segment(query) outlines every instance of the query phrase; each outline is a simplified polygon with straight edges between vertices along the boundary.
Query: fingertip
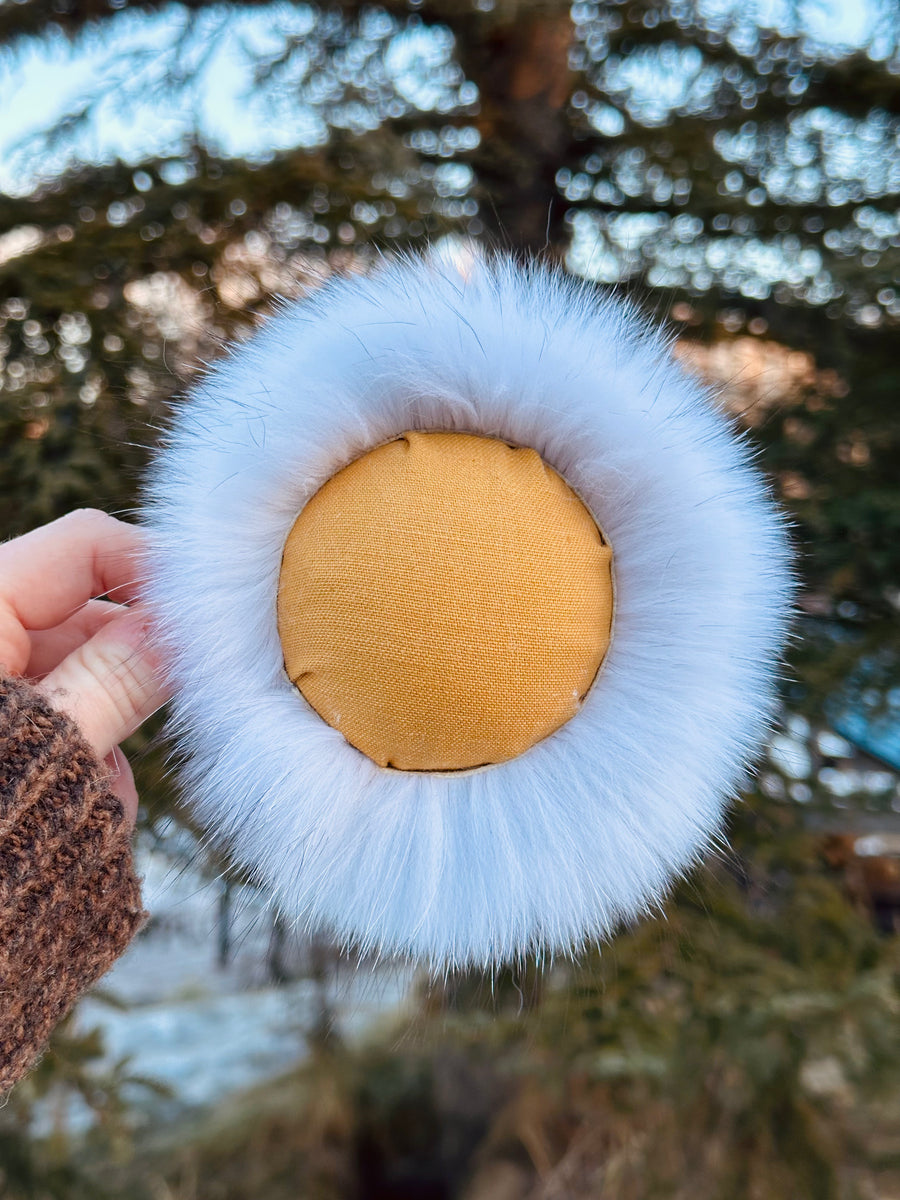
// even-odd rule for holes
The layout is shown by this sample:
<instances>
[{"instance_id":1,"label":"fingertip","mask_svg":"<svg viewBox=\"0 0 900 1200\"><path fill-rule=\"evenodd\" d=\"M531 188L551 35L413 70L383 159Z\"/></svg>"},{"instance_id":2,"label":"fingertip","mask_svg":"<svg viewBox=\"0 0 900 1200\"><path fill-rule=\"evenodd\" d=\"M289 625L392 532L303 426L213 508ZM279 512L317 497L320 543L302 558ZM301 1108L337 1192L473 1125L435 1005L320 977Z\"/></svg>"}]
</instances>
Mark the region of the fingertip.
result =
<instances>
[{"instance_id":1,"label":"fingertip","mask_svg":"<svg viewBox=\"0 0 900 1200\"><path fill-rule=\"evenodd\" d=\"M122 803L129 831L133 830L136 823L139 805L139 799L131 766L126 756L119 747L114 747L105 757L104 762L110 770L109 787Z\"/></svg>"}]
</instances>

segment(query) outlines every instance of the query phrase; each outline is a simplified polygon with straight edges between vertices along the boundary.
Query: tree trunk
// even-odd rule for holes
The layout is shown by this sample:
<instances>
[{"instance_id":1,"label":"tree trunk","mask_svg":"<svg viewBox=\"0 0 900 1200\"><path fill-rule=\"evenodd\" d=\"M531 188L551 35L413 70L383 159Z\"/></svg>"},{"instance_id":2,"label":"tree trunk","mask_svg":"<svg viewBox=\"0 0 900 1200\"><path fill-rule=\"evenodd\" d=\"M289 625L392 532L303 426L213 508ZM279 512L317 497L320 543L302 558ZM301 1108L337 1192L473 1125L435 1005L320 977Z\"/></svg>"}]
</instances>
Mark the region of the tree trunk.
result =
<instances>
[{"instance_id":1,"label":"tree trunk","mask_svg":"<svg viewBox=\"0 0 900 1200\"><path fill-rule=\"evenodd\" d=\"M225 969L231 962L231 902L232 885L230 879L226 878L221 880L219 896L217 927L217 961L220 969Z\"/></svg>"},{"instance_id":2,"label":"tree trunk","mask_svg":"<svg viewBox=\"0 0 900 1200\"><path fill-rule=\"evenodd\" d=\"M285 954L287 938L287 924L281 913L276 911L273 915L266 958L267 977L270 983L282 985L288 982L290 977L285 962Z\"/></svg>"},{"instance_id":3,"label":"tree trunk","mask_svg":"<svg viewBox=\"0 0 900 1200\"><path fill-rule=\"evenodd\" d=\"M574 31L568 4L554 3L538 6L510 3L490 17L472 13L451 23L457 39L457 59L468 77L478 86L481 95L476 123L482 140L471 161L479 183L482 221L501 244L536 252L561 250L565 239L564 208L554 179L560 164L569 161L572 137L567 107L574 79L568 60Z\"/></svg>"}]
</instances>

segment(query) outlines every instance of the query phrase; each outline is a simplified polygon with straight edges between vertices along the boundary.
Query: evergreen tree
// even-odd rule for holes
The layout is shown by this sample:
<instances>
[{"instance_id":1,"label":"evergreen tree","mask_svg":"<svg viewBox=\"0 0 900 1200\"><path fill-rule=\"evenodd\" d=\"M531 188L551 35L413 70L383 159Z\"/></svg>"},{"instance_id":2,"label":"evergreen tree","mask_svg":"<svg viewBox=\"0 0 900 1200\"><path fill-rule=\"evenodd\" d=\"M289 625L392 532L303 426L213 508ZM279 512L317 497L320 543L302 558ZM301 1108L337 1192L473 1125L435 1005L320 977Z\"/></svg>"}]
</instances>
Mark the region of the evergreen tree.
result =
<instances>
[{"instance_id":1,"label":"evergreen tree","mask_svg":"<svg viewBox=\"0 0 900 1200\"><path fill-rule=\"evenodd\" d=\"M238 335L274 292L301 290L319 269L355 269L358 256L457 230L518 250L549 251L594 278L627 284L655 311L685 313L686 338L722 338L747 328L807 352L842 381L841 398L812 393L789 412L774 406L759 434L797 522L804 572L817 607L853 625L878 619L881 642L896 609L900 520L893 477L897 451L895 335L900 309L898 294L898 9L894 0L882 3L865 45L849 50L821 44L787 8L781 28L762 29L737 5L713 9L690 0L563 4L562 0L392 1L375 9L347 1L316 9L308 31L256 62L260 91L274 102L314 108L326 140L252 164L223 158L197 142L176 160L77 167L31 196L0 198L0 227L10 231L0 272L6 478L0 497L5 528L12 532L85 500L125 509L165 402L224 336ZM96 27L112 29L126 10L152 11L158 3L70 4L28 0L0 11L0 43L13 58L28 38L62 30L75 44ZM444 35L449 50L421 66L431 86L416 103L384 69L385 52L399 37L424 28ZM175 98L192 85L175 52L161 79ZM72 137L93 108L90 100L56 138ZM183 9L196 18L208 6L194 0ZM172 317L179 304L188 333ZM123 81L120 105L134 99Z\"/></svg>"},{"instance_id":2,"label":"evergreen tree","mask_svg":"<svg viewBox=\"0 0 900 1200\"><path fill-rule=\"evenodd\" d=\"M752 341L803 353L812 365L795 388L758 401L745 415L783 502L793 514L803 587L804 637L791 665L788 700L819 715L842 682L877 647L884 693L900 680L900 521L897 327L900 320L900 6L879 0L860 45L840 46L815 36L801 7L786 3L777 27L760 27L750 6L688 0L384 0L375 6L339 0L303 9L305 33L253 52L256 87L295 129L312 113L321 133L308 144L246 162L192 134L178 152L137 162L76 162L26 195L0 196L0 520L9 535L84 503L129 513L143 466L172 398L227 339L247 336L276 294L301 294L331 271L358 271L380 253L454 233L557 258L592 279L627 289L656 316L672 316L688 351ZM519 1170L519 1196L849 1197L891 1184L890 1109L897 1104L897 941L876 936L836 885L791 811L755 795L737 817L725 863L679 891L664 926L649 924L561 981L525 993L536 1011L514 1022L495 1020L508 992L518 1005L524 980L451 980L408 1055L347 1057L302 1080L295 1118L260 1116L240 1144L247 1189L211 1143L195 1151L216 1196L263 1195L270 1145L294 1137L317 1195L393 1195L404 1170L439 1171L428 1146L454 1136L453 1188L431 1194L476 1197L479 1164ZM24 0L0 6L0 51L11 64L33 38L67 37L75 48L134 13L173 12L158 0ZM116 101L125 110L152 81L171 104L190 106L197 45L210 12L236 19L263 4L183 0L184 28L162 61L122 67ZM480 1110L448 1116L444 1065L450 1041L463 1078L508 1102L496 1123ZM95 95L47 140L26 147L31 158L75 147L104 96ZM387 66L403 39L425 38L406 82ZM148 759L146 794L163 810L169 804L159 758ZM380 1162L385 1189L364 1191L361 1161ZM491 1041L478 1013L489 995Z\"/></svg>"}]
</instances>

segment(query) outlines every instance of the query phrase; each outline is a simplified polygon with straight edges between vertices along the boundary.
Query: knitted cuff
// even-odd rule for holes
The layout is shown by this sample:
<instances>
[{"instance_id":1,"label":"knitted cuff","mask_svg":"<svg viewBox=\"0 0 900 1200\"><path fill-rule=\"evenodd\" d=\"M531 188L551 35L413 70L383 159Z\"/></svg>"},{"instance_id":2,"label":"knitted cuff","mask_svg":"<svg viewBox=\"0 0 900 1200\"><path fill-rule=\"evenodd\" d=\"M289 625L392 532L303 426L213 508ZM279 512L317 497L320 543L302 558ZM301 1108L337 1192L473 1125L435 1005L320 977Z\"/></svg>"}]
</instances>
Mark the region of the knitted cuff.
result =
<instances>
[{"instance_id":1,"label":"knitted cuff","mask_svg":"<svg viewBox=\"0 0 900 1200\"><path fill-rule=\"evenodd\" d=\"M54 1027L86 989L102 976L125 948L145 919L131 855L130 834L122 804L108 787L109 769L99 762L72 721L51 707L31 685L18 679L0 680L0 1094L12 1086L32 1065Z\"/></svg>"}]
</instances>

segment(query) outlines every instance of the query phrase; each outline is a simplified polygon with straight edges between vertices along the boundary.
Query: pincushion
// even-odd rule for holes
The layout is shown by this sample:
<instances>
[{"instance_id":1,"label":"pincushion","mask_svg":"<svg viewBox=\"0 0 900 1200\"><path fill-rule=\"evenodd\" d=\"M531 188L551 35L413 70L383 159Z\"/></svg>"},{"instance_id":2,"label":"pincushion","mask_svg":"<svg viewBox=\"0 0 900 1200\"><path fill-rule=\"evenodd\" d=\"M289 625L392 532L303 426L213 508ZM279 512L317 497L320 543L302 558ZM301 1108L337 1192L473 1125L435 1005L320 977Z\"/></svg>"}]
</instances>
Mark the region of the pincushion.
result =
<instances>
[{"instance_id":1,"label":"pincushion","mask_svg":"<svg viewBox=\"0 0 900 1200\"><path fill-rule=\"evenodd\" d=\"M372 450L331 478L302 509L286 541L278 589L278 622L288 676L323 719L380 766L408 770L452 770L505 761L528 749L574 716L596 675L608 644L612 606L610 552L588 510L561 478L532 450L473 435L409 431L400 439Z\"/></svg>"}]
</instances>

